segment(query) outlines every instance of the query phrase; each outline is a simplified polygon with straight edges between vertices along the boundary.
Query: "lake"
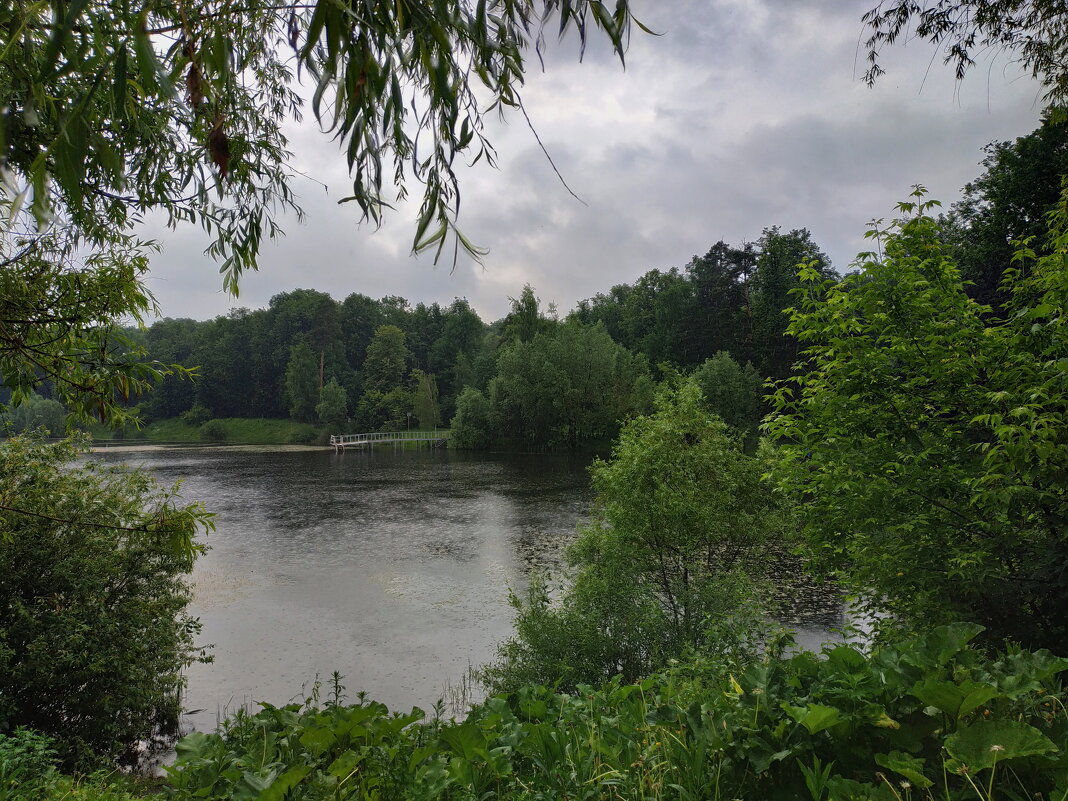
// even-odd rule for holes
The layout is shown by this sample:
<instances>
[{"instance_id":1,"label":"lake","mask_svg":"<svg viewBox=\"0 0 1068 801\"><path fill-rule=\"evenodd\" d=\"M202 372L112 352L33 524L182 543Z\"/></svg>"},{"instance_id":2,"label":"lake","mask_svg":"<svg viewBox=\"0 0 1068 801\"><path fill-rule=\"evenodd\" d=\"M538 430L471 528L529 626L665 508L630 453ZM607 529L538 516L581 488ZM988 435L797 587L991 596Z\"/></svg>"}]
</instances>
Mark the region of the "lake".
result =
<instances>
[{"instance_id":1,"label":"lake","mask_svg":"<svg viewBox=\"0 0 1068 801\"><path fill-rule=\"evenodd\" d=\"M214 663L190 667L186 699L188 728L212 731L220 715L261 700L276 704L304 698L317 676L326 684L334 670L341 673L350 698L361 691L393 708L428 707L460 686L469 669L494 659L496 644L510 634L513 611L508 602L509 588L522 592L533 568L551 569L587 514L591 496L586 458L542 454L502 455L471 454L443 449L351 451L286 447L273 449L235 447L107 449L93 458L147 467L165 484L181 480L183 498L202 501L216 515L217 530L206 539L210 549L194 569L195 598L190 611L203 623L201 642L213 644ZM789 591L798 601L790 619L803 643L813 646L842 621L838 602L821 590L801 583Z\"/></svg>"}]
</instances>

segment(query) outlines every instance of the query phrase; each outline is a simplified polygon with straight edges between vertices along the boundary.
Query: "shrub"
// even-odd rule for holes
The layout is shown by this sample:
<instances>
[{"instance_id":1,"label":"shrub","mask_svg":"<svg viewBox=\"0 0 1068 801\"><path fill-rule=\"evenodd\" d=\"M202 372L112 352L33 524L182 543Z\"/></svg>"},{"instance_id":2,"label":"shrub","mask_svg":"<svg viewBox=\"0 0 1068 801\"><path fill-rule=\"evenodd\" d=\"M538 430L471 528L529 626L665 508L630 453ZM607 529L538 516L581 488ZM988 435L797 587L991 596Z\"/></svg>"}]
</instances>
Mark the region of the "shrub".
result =
<instances>
[{"instance_id":1,"label":"shrub","mask_svg":"<svg viewBox=\"0 0 1068 801\"><path fill-rule=\"evenodd\" d=\"M466 387L458 397L456 403L456 411L452 421L452 434L449 446L464 449L480 449L489 447L495 439L495 435L491 403L482 392L472 387Z\"/></svg>"},{"instance_id":2,"label":"shrub","mask_svg":"<svg viewBox=\"0 0 1068 801\"><path fill-rule=\"evenodd\" d=\"M837 574L874 616L888 624L924 627L948 620L969 619L985 625L991 644L1010 638L1031 647L1061 648L1068 637L1068 494L1068 347L1068 206L1064 200L1050 217L1050 255L1039 259L1026 249L1018 253L1019 265L1006 272L1004 320L971 299L921 187L910 202L898 206L907 217L871 231L879 243L878 253L861 254L858 271L835 283L805 265L788 332L804 345L801 374L777 386L766 431L781 444L777 486L804 514L799 517L813 563Z\"/></svg>"},{"instance_id":3,"label":"shrub","mask_svg":"<svg viewBox=\"0 0 1068 801\"><path fill-rule=\"evenodd\" d=\"M212 411L198 401L192 407L179 415L180 420L191 426L200 426L212 419Z\"/></svg>"},{"instance_id":4,"label":"shrub","mask_svg":"<svg viewBox=\"0 0 1068 801\"><path fill-rule=\"evenodd\" d=\"M200 426L199 433L200 438L204 441L211 442L223 442L227 440L228 434L225 423L218 419L212 419Z\"/></svg>"},{"instance_id":5,"label":"shrub","mask_svg":"<svg viewBox=\"0 0 1068 801\"><path fill-rule=\"evenodd\" d=\"M80 443L71 440L50 444L20 436L0 444L0 496L8 499L0 513L0 734L24 725L52 737L64 765L85 767L109 759L132 759L139 741L172 735L177 729L182 668L199 655L192 643L198 627L184 612L191 593L183 578L203 548L194 542L195 533L211 524L200 505L176 506L176 489L162 490L145 472L71 463L80 455Z\"/></svg>"},{"instance_id":6,"label":"shrub","mask_svg":"<svg viewBox=\"0 0 1068 801\"><path fill-rule=\"evenodd\" d=\"M599 683L619 673L629 682L660 668L689 649L712 654L752 647L761 633L751 577L765 565L759 547L777 527L778 512L769 487L762 482L763 459L746 456L724 423L705 409L700 388L690 380L677 390L665 389L657 400L657 413L631 421L624 428L608 462L595 462L592 471L596 497L592 518L568 554L575 572L573 584L554 607L543 587L534 583L525 603L517 601L516 635L499 649L500 660L483 674L494 689L510 689L530 681L572 688L579 683Z\"/></svg>"},{"instance_id":7,"label":"shrub","mask_svg":"<svg viewBox=\"0 0 1068 801\"><path fill-rule=\"evenodd\" d=\"M0 734L0 798L4 801L36 801L44 796L57 783L59 776L56 768L57 756L54 743L46 736L25 728L18 728L9 734Z\"/></svg>"}]
</instances>

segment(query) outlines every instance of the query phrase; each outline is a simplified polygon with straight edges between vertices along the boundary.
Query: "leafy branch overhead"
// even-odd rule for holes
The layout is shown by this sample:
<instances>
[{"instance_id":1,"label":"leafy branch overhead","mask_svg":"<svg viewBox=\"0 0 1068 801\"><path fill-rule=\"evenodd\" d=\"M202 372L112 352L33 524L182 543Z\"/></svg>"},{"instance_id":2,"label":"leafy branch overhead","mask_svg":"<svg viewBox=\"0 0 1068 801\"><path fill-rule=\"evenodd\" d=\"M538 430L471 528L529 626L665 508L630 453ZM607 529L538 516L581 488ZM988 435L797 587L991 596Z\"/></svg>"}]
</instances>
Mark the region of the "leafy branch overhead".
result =
<instances>
[{"instance_id":1,"label":"leafy branch overhead","mask_svg":"<svg viewBox=\"0 0 1068 801\"><path fill-rule=\"evenodd\" d=\"M139 5L111 0L39 0L0 8L0 163L9 200L31 209L40 222L57 215L71 222L88 242L100 245L151 210L163 210L170 224L197 223L213 238L208 252L220 261L226 289L236 292L241 272L254 268L262 237L278 235L278 214L300 210L290 185L294 172L282 123L302 118L302 85L311 89L311 114L344 150L353 184L346 201L356 202L364 218L377 223L394 201L404 199L412 178L424 187L413 250L441 253L447 239L473 255L478 251L455 226L461 200L455 166L457 157L494 163L495 154L482 125L486 113L518 107L529 53L540 54L547 34L575 33L581 51L595 29L607 37L621 60L633 20L627 0L480 0L473 2L450 0L323 0L313 3L249 0L245 3L156 0Z\"/></svg>"},{"instance_id":2,"label":"leafy branch overhead","mask_svg":"<svg viewBox=\"0 0 1068 801\"><path fill-rule=\"evenodd\" d=\"M922 38L941 48L945 65L952 65L959 81L975 65L977 56L1004 53L1016 59L1021 67L1043 83L1051 104L1063 104L1068 97L1068 14L1063 0L906 0L882 0L862 17L870 33L865 42L868 64L864 77L870 85L885 71L880 63L880 47L897 43L899 39Z\"/></svg>"}]
</instances>

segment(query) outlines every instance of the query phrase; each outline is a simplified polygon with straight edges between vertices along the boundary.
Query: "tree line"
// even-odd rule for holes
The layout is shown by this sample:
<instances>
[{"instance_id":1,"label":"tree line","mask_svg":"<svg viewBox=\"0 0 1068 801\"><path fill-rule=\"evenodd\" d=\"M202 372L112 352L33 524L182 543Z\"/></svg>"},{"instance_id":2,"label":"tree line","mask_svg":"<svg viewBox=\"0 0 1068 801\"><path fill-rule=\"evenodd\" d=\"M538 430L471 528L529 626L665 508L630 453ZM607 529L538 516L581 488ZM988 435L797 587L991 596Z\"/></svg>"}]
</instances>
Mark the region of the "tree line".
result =
<instances>
[{"instance_id":1,"label":"tree line","mask_svg":"<svg viewBox=\"0 0 1068 801\"><path fill-rule=\"evenodd\" d=\"M524 287L503 319L486 325L465 299L412 306L400 296L376 300L355 292L339 302L324 293L303 288L274 296L265 310L238 309L209 321L168 318L124 334L154 362L179 364L184 370L164 377L138 408L146 420L180 417L198 425L215 418L285 417L346 430L457 425L456 443L466 448L513 444L540 447L569 447L613 437L622 421L651 409L654 383L678 372L697 372L713 406L735 427L753 438L760 417L762 380L787 376L798 347L785 332L785 309L797 284L792 267L802 260L831 277L830 264L804 229L784 233L770 227L757 242L733 247L721 241L681 270L651 271L635 282L582 302L566 318L543 306L531 286Z\"/></svg>"},{"instance_id":2,"label":"tree line","mask_svg":"<svg viewBox=\"0 0 1068 801\"><path fill-rule=\"evenodd\" d=\"M339 430L455 426L454 444L466 447L571 447L612 438L626 418L650 410L654 385L675 373L695 374L710 407L753 445L764 412L763 382L788 378L799 356L799 342L789 331L786 313L800 288L796 266L801 263L825 280L838 276L808 230L768 227L755 242L733 245L720 241L682 267L650 272L581 302L565 317L543 307L531 287L523 288L506 317L487 325L464 299L413 306L398 296L374 299L355 292L339 302L320 291L301 289L276 295L264 310L239 309L213 320L163 319L144 329L129 328L111 340L155 364L175 365L135 409L147 420L180 417L199 426L215 418L290 418ZM963 197L939 218L939 237L961 271L967 293L997 317L1009 298L1000 276L1012 258L1015 240L1027 239L1042 252L1047 211L1057 202L1058 175L1068 169L1068 124L1049 118L1031 135L987 146L982 174L964 188ZM46 423L58 430L62 412L47 381L29 404L7 416L14 431Z\"/></svg>"}]
</instances>

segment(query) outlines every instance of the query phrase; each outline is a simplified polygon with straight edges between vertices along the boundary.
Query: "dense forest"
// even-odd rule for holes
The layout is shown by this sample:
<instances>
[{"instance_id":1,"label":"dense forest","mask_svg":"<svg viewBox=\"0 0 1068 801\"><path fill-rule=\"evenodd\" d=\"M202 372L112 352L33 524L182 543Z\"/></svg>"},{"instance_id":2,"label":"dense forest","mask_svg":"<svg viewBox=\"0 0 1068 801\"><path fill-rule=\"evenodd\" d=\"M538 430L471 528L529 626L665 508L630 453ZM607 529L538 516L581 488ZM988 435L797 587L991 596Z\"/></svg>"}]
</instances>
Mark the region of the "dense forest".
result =
<instances>
[{"instance_id":1,"label":"dense forest","mask_svg":"<svg viewBox=\"0 0 1068 801\"><path fill-rule=\"evenodd\" d=\"M622 420L650 409L653 383L669 373L699 371L710 386L723 382L712 374L725 369L746 386L747 399L723 399L723 412L749 431L756 429L761 379L787 376L798 346L784 331L791 290L797 286L795 264L812 263L828 278L834 273L806 230L784 233L768 228L758 242L736 248L720 242L680 270L654 271L582 304L564 319L544 309L531 286L523 287L506 318L487 326L462 298L444 308L436 303L411 305L397 296L376 300L355 293L339 302L315 290L297 290L274 296L266 310L238 310L211 321L163 320L128 335L155 361L181 364L195 372L195 379L170 375L148 395L139 412L148 420L181 416L201 424L213 418L285 417L352 430L448 425L458 413L462 424L458 444L473 447L509 442L544 447L610 439ZM728 412L728 402L746 406L748 411Z\"/></svg>"}]
</instances>

